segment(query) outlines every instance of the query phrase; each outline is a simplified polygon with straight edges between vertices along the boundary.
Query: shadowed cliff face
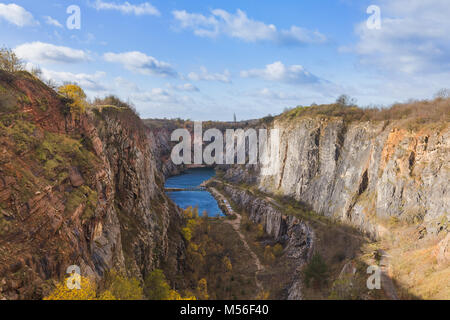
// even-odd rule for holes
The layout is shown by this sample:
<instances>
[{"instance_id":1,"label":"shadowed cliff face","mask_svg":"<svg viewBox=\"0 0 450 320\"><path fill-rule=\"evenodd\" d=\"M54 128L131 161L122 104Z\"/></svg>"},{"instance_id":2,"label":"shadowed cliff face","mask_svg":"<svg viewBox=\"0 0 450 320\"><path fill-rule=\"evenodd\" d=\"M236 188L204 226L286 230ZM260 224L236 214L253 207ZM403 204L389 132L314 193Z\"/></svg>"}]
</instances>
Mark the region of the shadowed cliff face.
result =
<instances>
[{"instance_id":1,"label":"shadowed cliff face","mask_svg":"<svg viewBox=\"0 0 450 320\"><path fill-rule=\"evenodd\" d=\"M0 297L11 299L30 298L38 299L47 294L52 280L62 279L69 265L80 265L82 274L99 279L105 271L112 269L122 270L141 279L157 266L168 265L177 273L177 260L172 257L182 256L183 250L178 228L181 219L178 211L163 193L163 178L153 155L155 151L151 133L130 110L113 108L90 110L82 114L71 112L65 101L53 91L27 73L13 76L0 72L0 88L2 95L0 108Z\"/></svg>"},{"instance_id":2,"label":"shadowed cliff face","mask_svg":"<svg viewBox=\"0 0 450 320\"><path fill-rule=\"evenodd\" d=\"M385 232L378 222L391 219L405 220L415 223L424 222L428 232L435 234L448 228L450 200L448 185L450 178L450 132L448 123L440 123L432 125L423 125L409 131L400 121L395 121L390 124L384 121L356 122L345 123L341 118L305 118L291 120L279 119L274 121L273 127L280 130L279 162L273 164L275 175L271 176L258 175L256 183L262 191L290 197L308 204L318 213L350 222L375 238ZM249 171L260 172L248 166L230 168L225 176L229 181L252 181Z\"/></svg>"}]
</instances>

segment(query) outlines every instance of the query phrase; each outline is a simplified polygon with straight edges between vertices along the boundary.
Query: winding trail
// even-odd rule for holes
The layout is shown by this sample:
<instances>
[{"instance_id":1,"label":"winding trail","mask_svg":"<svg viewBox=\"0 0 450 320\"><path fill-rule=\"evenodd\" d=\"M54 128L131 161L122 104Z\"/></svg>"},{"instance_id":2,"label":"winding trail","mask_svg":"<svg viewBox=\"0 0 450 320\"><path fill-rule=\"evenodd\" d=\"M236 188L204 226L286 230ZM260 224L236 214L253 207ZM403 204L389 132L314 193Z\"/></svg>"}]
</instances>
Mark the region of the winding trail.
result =
<instances>
[{"instance_id":1,"label":"winding trail","mask_svg":"<svg viewBox=\"0 0 450 320\"><path fill-rule=\"evenodd\" d=\"M230 224L237 233L242 241L246 249L250 254L256 266L257 270L255 273L255 282L258 288L258 293L263 292L264 288L261 282L258 278L258 275L265 270L265 268L256 254L251 248L248 243L244 235L241 231L240 228L242 217L239 213L235 212L229 204L227 199L218 191L214 188L210 186L209 190L214 196L218 200L222 201L225 205L227 209L227 215L235 215L237 219L231 220L225 220L225 224L226 223Z\"/></svg>"}]
</instances>

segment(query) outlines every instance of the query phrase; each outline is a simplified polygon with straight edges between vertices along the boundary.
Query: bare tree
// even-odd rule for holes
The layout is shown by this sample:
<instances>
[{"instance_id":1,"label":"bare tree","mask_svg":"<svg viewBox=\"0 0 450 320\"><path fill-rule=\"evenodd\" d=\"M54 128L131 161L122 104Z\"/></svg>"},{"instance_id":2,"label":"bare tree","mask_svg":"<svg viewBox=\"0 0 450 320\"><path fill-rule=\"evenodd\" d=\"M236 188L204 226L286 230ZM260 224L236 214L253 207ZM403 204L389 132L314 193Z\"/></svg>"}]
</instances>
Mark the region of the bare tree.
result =
<instances>
[{"instance_id":1,"label":"bare tree","mask_svg":"<svg viewBox=\"0 0 450 320\"><path fill-rule=\"evenodd\" d=\"M24 66L23 63L11 49L5 47L0 49L0 69L11 73L24 70Z\"/></svg>"},{"instance_id":2,"label":"bare tree","mask_svg":"<svg viewBox=\"0 0 450 320\"><path fill-rule=\"evenodd\" d=\"M343 94L339 96L336 101L336 104L344 106L355 106L357 101L356 99L352 98L349 96L345 94Z\"/></svg>"},{"instance_id":3,"label":"bare tree","mask_svg":"<svg viewBox=\"0 0 450 320\"><path fill-rule=\"evenodd\" d=\"M42 71L40 67L38 66L31 68L31 74L37 78L41 79L42 77L43 72Z\"/></svg>"},{"instance_id":4,"label":"bare tree","mask_svg":"<svg viewBox=\"0 0 450 320\"><path fill-rule=\"evenodd\" d=\"M446 88L443 88L439 90L434 96L434 98L438 99L436 98L446 99L450 98L450 89Z\"/></svg>"}]
</instances>

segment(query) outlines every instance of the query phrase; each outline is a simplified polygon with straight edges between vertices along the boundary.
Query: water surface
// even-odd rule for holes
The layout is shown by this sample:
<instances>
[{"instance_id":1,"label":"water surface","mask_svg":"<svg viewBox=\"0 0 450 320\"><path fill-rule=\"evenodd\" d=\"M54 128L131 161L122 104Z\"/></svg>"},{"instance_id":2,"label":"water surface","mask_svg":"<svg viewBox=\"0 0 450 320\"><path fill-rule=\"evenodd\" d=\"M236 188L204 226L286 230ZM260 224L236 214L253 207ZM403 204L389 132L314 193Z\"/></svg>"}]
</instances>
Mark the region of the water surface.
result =
<instances>
[{"instance_id":1,"label":"water surface","mask_svg":"<svg viewBox=\"0 0 450 320\"><path fill-rule=\"evenodd\" d=\"M170 198L180 207L184 209L188 207L194 207L198 206L200 216L205 210L209 216L214 217L218 215L223 216L223 214L214 197L207 191L178 191L176 192L167 192ZM199 187L203 181L206 181L215 175L214 169L208 168L192 168L194 169L189 169L182 174L168 178L165 185L166 188L178 188L182 189Z\"/></svg>"}]
</instances>

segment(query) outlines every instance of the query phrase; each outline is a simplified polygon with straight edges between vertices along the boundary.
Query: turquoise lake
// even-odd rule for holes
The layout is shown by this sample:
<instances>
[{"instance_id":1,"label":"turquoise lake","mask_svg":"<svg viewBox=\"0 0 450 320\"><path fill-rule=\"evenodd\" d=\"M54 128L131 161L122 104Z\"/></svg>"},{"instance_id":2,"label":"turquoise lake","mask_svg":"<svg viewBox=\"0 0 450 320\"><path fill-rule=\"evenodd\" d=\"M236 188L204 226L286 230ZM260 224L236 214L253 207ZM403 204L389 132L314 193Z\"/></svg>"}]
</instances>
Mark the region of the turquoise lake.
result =
<instances>
[{"instance_id":1,"label":"turquoise lake","mask_svg":"<svg viewBox=\"0 0 450 320\"><path fill-rule=\"evenodd\" d=\"M210 217L223 216L223 213L219 207L214 197L207 191L177 191L175 192L167 192L170 198L180 207L184 209L190 207L188 206L194 207L198 206L198 209L200 217L205 210ZM168 178L165 185L166 188L178 188L182 189L199 187L201 183L215 176L215 170L210 168L193 168L187 170L182 174Z\"/></svg>"}]
</instances>

